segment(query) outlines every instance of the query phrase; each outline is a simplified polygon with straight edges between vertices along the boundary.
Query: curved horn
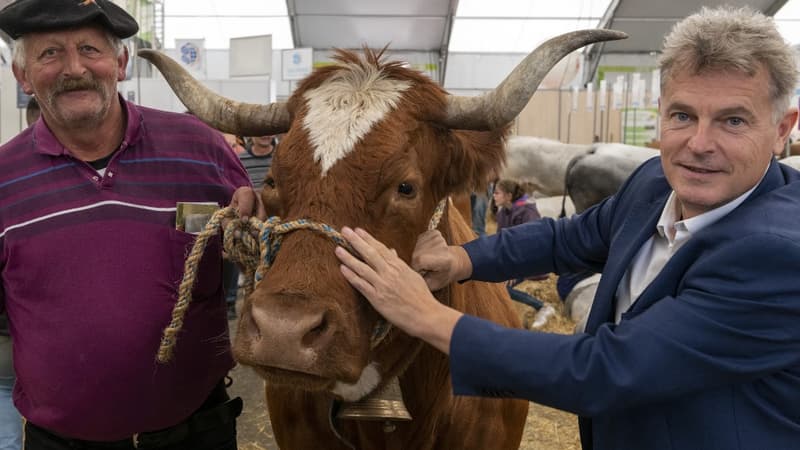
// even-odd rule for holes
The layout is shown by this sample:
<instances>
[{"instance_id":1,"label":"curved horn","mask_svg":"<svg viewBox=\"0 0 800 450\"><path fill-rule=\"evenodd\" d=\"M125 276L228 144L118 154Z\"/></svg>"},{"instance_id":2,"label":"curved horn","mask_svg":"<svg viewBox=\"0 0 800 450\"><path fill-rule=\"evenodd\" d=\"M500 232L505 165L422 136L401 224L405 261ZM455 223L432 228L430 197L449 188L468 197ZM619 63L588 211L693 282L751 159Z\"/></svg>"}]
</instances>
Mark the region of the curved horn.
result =
<instances>
[{"instance_id":1,"label":"curved horn","mask_svg":"<svg viewBox=\"0 0 800 450\"><path fill-rule=\"evenodd\" d=\"M146 59L156 66L163 75L172 89L191 113L210 126L221 131L242 136L260 136L278 134L288 131L290 124L290 117L285 103L281 102L265 105L252 104L234 101L216 94L195 79L181 66L163 53L154 50L140 49L138 55Z\"/></svg>"},{"instance_id":2,"label":"curved horn","mask_svg":"<svg viewBox=\"0 0 800 450\"><path fill-rule=\"evenodd\" d=\"M470 97L448 96L447 115L443 124L453 129L490 130L500 128L510 123L526 105L546 75L558 61L576 49L595 42L623 39L629 36L625 33L613 30L599 29L590 29L571 32L553 38L543 43L532 52L493 90L479 96Z\"/></svg>"}]
</instances>

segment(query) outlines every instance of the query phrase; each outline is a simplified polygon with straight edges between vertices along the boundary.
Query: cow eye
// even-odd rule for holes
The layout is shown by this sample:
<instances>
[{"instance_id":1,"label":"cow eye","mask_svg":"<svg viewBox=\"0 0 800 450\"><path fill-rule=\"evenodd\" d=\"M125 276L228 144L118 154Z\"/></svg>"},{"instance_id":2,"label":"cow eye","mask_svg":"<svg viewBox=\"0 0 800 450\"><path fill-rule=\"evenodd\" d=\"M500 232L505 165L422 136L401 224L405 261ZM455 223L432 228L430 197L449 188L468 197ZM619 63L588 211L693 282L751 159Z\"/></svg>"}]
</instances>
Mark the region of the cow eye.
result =
<instances>
[{"instance_id":1,"label":"cow eye","mask_svg":"<svg viewBox=\"0 0 800 450\"><path fill-rule=\"evenodd\" d=\"M266 185L274 189L275 187L275 182L273 178L274 177L269 176L265 178L264 183Z\"/></svg>"},{"instance_id":2,"label":"cow eye","mask_svg":"<svg viewBox=\"0 0 800 450\"><path fill-rule=\"evenodd\" d=\"M414 194L414 189L413 185L407 182L402 182L398 187L398 193L405 196L409 196L413 194Z\"/></svg>"}]
</instances>

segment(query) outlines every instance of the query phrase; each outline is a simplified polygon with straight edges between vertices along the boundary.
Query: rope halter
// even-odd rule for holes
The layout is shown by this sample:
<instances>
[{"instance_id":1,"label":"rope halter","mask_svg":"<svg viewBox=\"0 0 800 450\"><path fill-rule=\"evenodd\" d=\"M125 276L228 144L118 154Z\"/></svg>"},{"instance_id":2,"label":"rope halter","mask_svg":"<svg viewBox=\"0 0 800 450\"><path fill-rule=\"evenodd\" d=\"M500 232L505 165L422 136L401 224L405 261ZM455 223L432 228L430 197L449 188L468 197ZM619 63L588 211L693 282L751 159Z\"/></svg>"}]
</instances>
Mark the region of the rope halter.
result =
<instances>
[{"instance_id":1,"label":"rope halter","mask_svg":"<svg viewBox=\"0 0 800 450\"><path fill-rule=\"evenodd\" d=\"M326 224L304 219L282 222L278 216L271 216L265 222L251 216L248 222L238 221L238 212L229 206L215 212L199 234L185 262L184 273L178 289L178 299L173 309L170 324L164 329L156 360L161 363L169 362L173 356L178 334L182 328L186 312L190 303L200 261L210 238L217 234L223 220L230 219L223 231L223 248L230 260L239 264L243 271L245 281L243 286L246 297L253 292L256 282L260 282L272 263L281 245L283 237L287 233L298 230L310 230L327 236L338 245L355 254L350 244L337 230ZM374 329L371 344L372 349L387 335L392 326L384 320L380 320ZM447 196L439 202L429 223L428 230L437 229L448 200Z\"/></svg>"}]
</instances>

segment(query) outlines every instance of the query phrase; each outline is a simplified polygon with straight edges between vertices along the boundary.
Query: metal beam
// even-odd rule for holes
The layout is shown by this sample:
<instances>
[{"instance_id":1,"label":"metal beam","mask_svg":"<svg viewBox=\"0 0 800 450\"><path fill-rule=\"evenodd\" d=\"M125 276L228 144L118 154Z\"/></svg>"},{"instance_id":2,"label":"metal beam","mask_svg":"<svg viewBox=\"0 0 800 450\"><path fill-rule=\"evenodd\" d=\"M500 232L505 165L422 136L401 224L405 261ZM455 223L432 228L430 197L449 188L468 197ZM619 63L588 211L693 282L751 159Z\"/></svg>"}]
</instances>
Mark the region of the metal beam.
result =
<instances>
[{"instance_id":1,"label":"metal beam","mask_svg":"<svg viewBox=\"0 0 800 450\"><path fill-rule=\"evenodd\" d=\"M458 6L458 0L450 0L442 40L439 51L439 60L438 81L441 86L444 86L447 63L449 52L449 45L455 18Z\"/></svg>"},{"instance_id":2,"label":"metal beam","mask_svg":"<svg viewBox=\"0 0 800 450\"><path fill-rule=\"evenodd\" d=\"M789 0L776 0L771 4L762 10L763 13L768 16L774 16Z\"/></svg>"},{"instance_id":3,"label":"metal beam","mask_svg":"<svg viewBox=\"0 0 800 450\"><path fill-rule=\"evenodd\" d=\"M287 12L289 19L292 38L294 47L297 48L303 47L303 43L302 43L300 38L297 14L295 4L295 0L286 0Z\"/></svg>"},{"instance_id":4,"label":"metal beam","mask_svg":"<svg viewBox=\"0 0 800 450\"><path fill-rule=\"evenodd\" d=\"M591 45L585 53L584 68L581 80L582 86L586 86L589 82L592 82L596 73L605 46L605 42ZM620 6L621 0L612 0L604 15L599 22L597 28L606 29L612 27L616 12Z\"/></svg>"}]
</instances>

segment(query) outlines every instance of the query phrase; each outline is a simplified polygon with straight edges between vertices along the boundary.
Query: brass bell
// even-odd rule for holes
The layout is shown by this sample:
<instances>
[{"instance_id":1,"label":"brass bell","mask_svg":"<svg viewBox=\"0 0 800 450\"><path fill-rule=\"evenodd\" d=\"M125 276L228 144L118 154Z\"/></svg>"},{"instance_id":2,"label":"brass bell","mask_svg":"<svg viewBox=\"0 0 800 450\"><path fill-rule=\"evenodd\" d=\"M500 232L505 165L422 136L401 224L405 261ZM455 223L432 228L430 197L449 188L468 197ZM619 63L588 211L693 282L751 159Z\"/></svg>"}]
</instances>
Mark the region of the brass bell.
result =
<instances>
[{"instance_id":1,"label":"brass bell","mask_svg":"<svg viewBox=\"0 0 800 450\"><path fill-rule=\"evenodd\" d=\"M404 404L398 378L393 376L389 381L380 391L376 391L356 402L342 404L336 416L339 419L375 420L394 421L409 421L413 419ZM387 432L393 431L393 426L389 427L385 427Z\"/></svg>"}]
</instances>

